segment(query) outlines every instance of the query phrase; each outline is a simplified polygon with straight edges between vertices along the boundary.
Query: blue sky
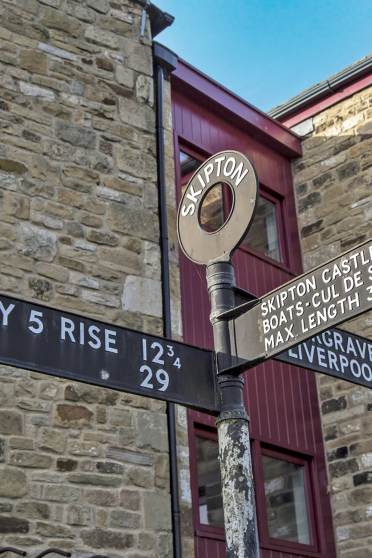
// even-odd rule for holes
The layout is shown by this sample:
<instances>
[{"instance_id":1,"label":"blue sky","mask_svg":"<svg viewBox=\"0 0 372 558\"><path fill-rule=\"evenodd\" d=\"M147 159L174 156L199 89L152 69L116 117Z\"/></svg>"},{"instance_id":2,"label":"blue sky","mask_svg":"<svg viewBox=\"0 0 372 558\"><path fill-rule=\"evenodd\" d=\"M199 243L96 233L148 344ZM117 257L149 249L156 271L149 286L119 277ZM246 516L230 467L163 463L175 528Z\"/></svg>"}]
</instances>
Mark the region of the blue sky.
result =
<instances>
[{"instance_id":1,"label":"blue sky","mask_svg":"<svg viewBox=\"0 0 372 558\"><path fill-rule=\"evenodd\" d=\"M193 65L261 109L268 110L318 82L341 70L348 65L370 53L372 49L372 0L154 0L158 7L176 17L172 26L160 34L157 39Z\"/></svg>"}]
</instances>

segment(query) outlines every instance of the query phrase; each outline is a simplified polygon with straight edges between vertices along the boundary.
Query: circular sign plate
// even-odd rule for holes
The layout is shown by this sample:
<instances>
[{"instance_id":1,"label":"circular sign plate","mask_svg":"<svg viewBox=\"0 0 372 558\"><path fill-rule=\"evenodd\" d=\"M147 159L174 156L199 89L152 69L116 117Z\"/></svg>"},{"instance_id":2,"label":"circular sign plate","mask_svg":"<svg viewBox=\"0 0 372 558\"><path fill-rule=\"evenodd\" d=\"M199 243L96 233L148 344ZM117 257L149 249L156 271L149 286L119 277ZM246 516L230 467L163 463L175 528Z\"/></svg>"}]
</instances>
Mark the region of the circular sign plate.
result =
<instances>
[{"instance_id":1,"label":"circular sign plate","mask_svg":"<svg viewBox=\"0 0 372 558\"><path fill-rule=\"evenodd\" d=\"M252 220L257 200L258 182L254 168L250 161L242 154L236 151L224 151L214 155L204 162L193 175L187 185L179 206L177 224L179 243L185 255L194 262L200 264L207 264L212 261L228 261L231 253L241 242L248 230ZM217 184L225 183L230 187L232 194L232 204L229 216L221 227L214 232L209 232L203 229L200 222L201 207L208 192Z\"/></svg>"}]
</instances>

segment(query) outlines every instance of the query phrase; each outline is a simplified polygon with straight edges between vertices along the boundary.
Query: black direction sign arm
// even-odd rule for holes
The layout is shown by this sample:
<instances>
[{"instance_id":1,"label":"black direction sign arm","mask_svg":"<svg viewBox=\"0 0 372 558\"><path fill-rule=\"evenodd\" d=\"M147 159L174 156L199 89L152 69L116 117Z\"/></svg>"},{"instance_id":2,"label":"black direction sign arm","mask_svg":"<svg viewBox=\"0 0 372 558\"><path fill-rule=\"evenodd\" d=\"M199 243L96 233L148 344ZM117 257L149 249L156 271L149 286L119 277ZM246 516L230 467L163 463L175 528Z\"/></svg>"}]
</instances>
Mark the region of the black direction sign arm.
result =
<instances>
[{"instance_id":1,"label":"black direction sign arm","mask_svg":"<svg viewBox=\"0 0 372 558\"><path fill-rule=\"evenodd\" d=\"M211 352L174 341L90 319L85 317L2 295L0 295L0 362L6 364L39 372L172 402L211 412L217 412L214 364L214 356Z\"/></svg>"}]
</instances>

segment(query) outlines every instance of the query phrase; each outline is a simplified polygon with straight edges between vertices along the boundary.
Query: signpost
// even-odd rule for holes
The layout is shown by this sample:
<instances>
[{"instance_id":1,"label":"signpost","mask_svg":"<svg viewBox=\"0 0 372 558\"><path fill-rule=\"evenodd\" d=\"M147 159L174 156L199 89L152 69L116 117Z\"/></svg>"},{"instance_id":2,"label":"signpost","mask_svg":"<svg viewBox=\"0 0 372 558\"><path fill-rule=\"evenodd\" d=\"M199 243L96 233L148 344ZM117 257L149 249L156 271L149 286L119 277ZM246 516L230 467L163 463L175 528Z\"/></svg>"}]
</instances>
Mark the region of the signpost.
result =
<instances>
[{"instance_id":1,"label":"signpost","mask_svg":"<svg viewBox=\"0 0 372 558\"><path fill-rule=\"evenodd\" d=\"M0 363L127 392L182 404L194 408L212 412L217 412L213 353L181 343L105 323L51 308L0 295Z\"/></svg>"},{"instance_id":2,"label":"signpost","mask_svg":"<svg viewBox=\"0 0 372 558\"><path fill-rule=\"evenodd\" d=\"M207 282L211 305L211 321L213 329L215 351L219 357L219 367L229 369L233 364L228 321L219 318L221 314L232 309L235 305L234 289L235 283L234 272L230 259L231 253L245 235L249 227L256 205L258 184L254 168L245 156L233 151L225 151L210 158L196 171L186 187L178 212L178 234L181 247L188 258L195 262L207 264ZM243 398L243 380L236 375L227 373L217 374L217 387L220 409L220 413L216 421L218 435L227 554L228 558L258 558L259 551L249 433L249 419L245 409ZM227 184L230 189L232 197L232 211L223 226L213 233L205 231L200 224L200 218L203 202L211 188L221 182Z\"/></svg>"},{"instance_id":3,"label":"signpost","mask_svg":"<svg viewBox=\"0 0 372 558\"><path fill-rule=\"evenodd\" d=\"M231 254L249 230L257 200L257 180L253 166L245 156L234 151L224 151L211 157L194 173L185 190L178 212L178 232L180 244L185 254L193 261L207 265L207 284L210 297L215 353L173 341L10 297L0 294L0 363L167 401L218 414L217 420L227 551L228 558L258 558L259 553L249 435L249 420L243 403L243 381L238 372L273 357L279 360L328 374L372 388L372 341L331 327L372 309L372 240L368 241L262 297L235 307L235 283ZM226 222L212 234L201 227L200 220L202 206L207 194L215 184L225 183L231 190L232 208Z\"/></svg>"},{"instance_id":4,"label":"signpost","mask_svg":"<svg viewBox=\"0 0 372 558\"><path fill-rule=\"evenodd\" d=\"M331 328L372 308L372 240L367 242L258 299L236 306L234 298L235 289L234 272L231 262L231 253L239 244L251 224L257 197L257 179L251 163L241 154L229 150L212 156L195 172L185 189L178 212L178 233L180 245L186 256L193 261L207 266L207 282L211 305L211 316L217 365L217 387L220 409L217 421L227 552L228 558L258 558L259 552L250 451L248 420L243 401L243 381L239 376L240 372L272 357L372 388L372 342L357 336ZM208 232L203 229L200 218L203 202L209 190L222 181L229 186L232 194L232 208L226 221L216 232Z\"/></svg>"},{"instance_id":5,"label":"signpost","mask_svg":"<svg viewBox=\"0 0 372 558\"><path fill-rule=\"evenodd\" d=\"M363 244L295 279L257 300L247 305L242 305L240 309L241 315L231 320L230 327L235 340L236 357L247 360L247 365L252 365L277 355L331 327L350 319L372 308L372 241L370 240ZM235 310L239 314L239 307Z\"/></svg>"}]
</instances>

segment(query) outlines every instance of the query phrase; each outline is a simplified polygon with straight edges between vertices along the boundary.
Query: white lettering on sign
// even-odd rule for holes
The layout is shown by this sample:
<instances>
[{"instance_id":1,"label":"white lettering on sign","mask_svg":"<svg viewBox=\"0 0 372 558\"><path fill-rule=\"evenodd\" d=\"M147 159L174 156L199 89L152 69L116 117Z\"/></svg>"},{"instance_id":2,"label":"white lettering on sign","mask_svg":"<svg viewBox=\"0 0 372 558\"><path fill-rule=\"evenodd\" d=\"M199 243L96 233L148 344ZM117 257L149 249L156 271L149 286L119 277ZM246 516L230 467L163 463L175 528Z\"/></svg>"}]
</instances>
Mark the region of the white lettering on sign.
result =
<instances>
[{"instance_id":1,"label":"white lettering on sign","mask_svg":"<svg viewBox=\"0 0 372 558\"><path fill-rule=\"evenodd\" d=\"M15 304L9 304L6 308L4 305L2 301L0 301L0 306L1 320L1 325L4 326L8 326L8 319L10 314L13 310L15 308Z\"/></svg>"},{"instance_id":2,"label":"white lettering on sign","mask_svg":"<svg viewBox=\"0 0 372 558\"><path fill-rule=\"evenodd\" d=\"M88 344L92 349L100 349L101 347L107 352L118 353L118 350L116 346L116 331L105 328L101 328L95 325L91 325L87 326L84 322L79 322L78 326L72 319L62 316L60 320L60 339L64 341L68 341L82 345Z\"/></svg>"},{"instance_id":3,"label":"white lettering on sign","mask_svg":"<svg viewBox=\"0 0 372 558\"><path fill-rule=\"evenodd\" d=\"M347 380L350 375L356 378L360 378L372 385L372 341L347 334L336 330L328 330L288 350L288 356L297 360L303 361L307 364L333 371L343 376Z\"/></svg>"},{"instance_id":4,"label":"white lettering on sign","mask_svg":"<svg viewBox=\"0 0 372 558\"><path fill-rule=\"evenodd\" d=\"M280 352L281 347L285 348L294 344L302 339L312 337L318 332L369 309L372 301L372 245L370 241L363 247L347 254L319 268L279 289L271 295L267 295L261 302L258 316L263 344L263 350L267 354ZM326 358L325 351L320 348L316 353L320 366L346 366L346 361L336 361L330 352ZM369 368L353 364L352 373L369 377ZM303 350L309 350L314 351L306 346Z\"/></svg>"},{"instance_id":5,"label":"white lettering on sign","mask_svg":"<svg viewBox=\"0 0 372 558\"><path fill-rule=\"evenodd\" d=\"M195 212L196 206L205 187L210 184L210 176L214 173L223 180L224 177L233 181L233 185L237 188L249 171L249 169L244 167L243 161L237 164L236 159L232 154L226 160L226 155L216 156L209 164L203 166L196 176L199 185L198 189L192 181L189 187L185 199L181 209L181 214L183 217L192 216Z\"/></svg>"}]
</instances>

